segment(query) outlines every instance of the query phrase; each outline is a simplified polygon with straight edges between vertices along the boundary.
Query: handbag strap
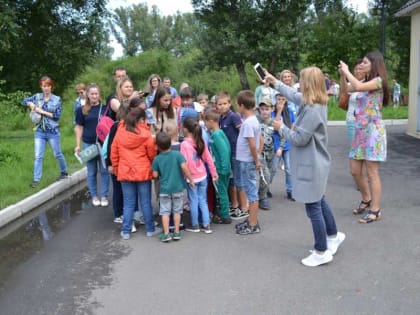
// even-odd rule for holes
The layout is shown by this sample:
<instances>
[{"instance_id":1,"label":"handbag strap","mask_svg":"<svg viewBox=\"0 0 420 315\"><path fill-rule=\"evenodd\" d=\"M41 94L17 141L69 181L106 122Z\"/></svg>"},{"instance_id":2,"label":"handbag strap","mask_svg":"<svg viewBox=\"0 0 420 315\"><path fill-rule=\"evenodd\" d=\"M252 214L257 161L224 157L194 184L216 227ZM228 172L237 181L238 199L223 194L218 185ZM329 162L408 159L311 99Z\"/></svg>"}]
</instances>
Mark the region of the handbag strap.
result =
<instances>
[{"instance_id":1,"label":"handbag strap","mask_svg":"<svg viewBox=\"0 0 420 315\"><path fill-rule=\"evenodd\" d=\"M100 120L100 119L102 115L101 116L102 106L103 106L101 102L99 111L98 116L98 125ZM96 132L96 138L95 143L98 143L98 136Z\"/></svg>"}]
</instances>

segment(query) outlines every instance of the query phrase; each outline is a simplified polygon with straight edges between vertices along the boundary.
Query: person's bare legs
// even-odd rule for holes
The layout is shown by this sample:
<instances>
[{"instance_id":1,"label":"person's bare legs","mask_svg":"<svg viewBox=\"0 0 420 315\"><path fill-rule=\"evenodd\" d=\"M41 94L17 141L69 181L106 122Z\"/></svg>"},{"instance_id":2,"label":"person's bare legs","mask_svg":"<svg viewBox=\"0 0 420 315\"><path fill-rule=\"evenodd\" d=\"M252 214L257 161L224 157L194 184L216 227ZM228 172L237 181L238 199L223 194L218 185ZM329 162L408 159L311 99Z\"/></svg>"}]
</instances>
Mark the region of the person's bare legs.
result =
<instances>
[{"instance_id":1,"label":"person's bare legs","mask_svg":"<svg viewBox=\"0 0 420 315\"><path fill-rule=\"evenodd\" d=\"M254 226L258 224L258 209L259 203L258 201L254 201L249 203L249 225Z\"/></svg>"},{"instance_id":2,"label":"person's bare legs","mask_svg":"<svg viewBox=\"0 0 420 315\"><path fill-rule=\"evenodd\" d=\"M169 215L162 215L161 218L163 230L164 232L162 233L166 234L169 234ZM179 228L179 221L178 223L178 230ZM175 219L175 214L174 216L174 221Z\"/></svg>"},{"instance_id":3,"label":"person's bare legs","mask_svg":"<svg viewBox=\"0 0 420 315\"><path fill-rule=\"evenodd\" d=\"M375 161L365 161L366 163L367 172L369 180L370 188L372 197L371 208L372 211L378 211L380 208L381 192L382 188L381 185L381 181L379 173L379 162Z\"/></svg>"},{"instance_id":4,"label":"person's bare legs","mask_svg":"<svg viewBox=\"0 0 420 315\"><path fill-rule=\"evenodd\" d=\"M359 160L351 159L349 160L350 166L350 170L356 184L360 191L362 198L362 200L366 202L371 200L372 197L371 194L368 181L365 175L364 174L365 164L365 160Z\"/></svg>"},{"instance_id":5,"label":"person's bare legs","mask_svg":"<svg viewBox=\"0 0 420 315\"><path fill-rule=\"evenodd\" d=\"M238 195L238 191L235 186L231 185L229 187L229 195L232 209L233 208L238 208L239 206Z\"/></svg>"},{"instance_id":6,"label":"person's bare legs","mask_svg":"<svg viewBox=\"0 0 420 315\"><path fill-rule=\"evenodd\" d=\"M174 226L174 233L179 233L180 227L181 215L176 213L173 214ZM166 235L166 232L165 233Z\"/></svg>"},{"instance_id":7,"label":"person's bare legs","mask_svg":"<svg viewBox=\"0 0 420 315\"><path fill-rule=\"evenodd\" d=\"M238 190L239 200L239 208L244 212L248 212L250 208L250 204L248 209L248 200L246 194L244 190Z\"/></svg>"}]
</instances>

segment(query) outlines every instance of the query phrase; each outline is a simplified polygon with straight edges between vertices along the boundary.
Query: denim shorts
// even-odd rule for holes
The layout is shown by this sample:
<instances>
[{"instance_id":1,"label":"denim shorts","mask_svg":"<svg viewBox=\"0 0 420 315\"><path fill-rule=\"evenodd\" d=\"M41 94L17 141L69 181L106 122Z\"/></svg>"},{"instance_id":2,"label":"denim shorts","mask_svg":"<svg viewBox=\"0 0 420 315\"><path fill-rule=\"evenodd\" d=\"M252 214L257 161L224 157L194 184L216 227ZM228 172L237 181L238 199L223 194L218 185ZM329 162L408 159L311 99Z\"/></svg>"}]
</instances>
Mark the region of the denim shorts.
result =
<instances>
[{"instance_id":1,"label":"denim shorts","mask_svg":"<svg viewBox=\"0 0 420 315\"><path fill-rule=\"evenodd\" d=\"M228 183L232 186L239 187L239 172L240 174L238 163L240 162L235 159L237 158L232 157L231 160L231 166L232 174L232 178L230 178L230 183Z\"/></svg>"},{"instance_id":2,"label":"denim shorts","mask_svg":"<svg viewBox=\"0 0 420 315\"><path fill-rule=\"evenodd\" d=\"M184 199L183 198L183 192L177 192L179 193L167 194L160 194L160 209L159 214L162 215L168 215L168 217L171 213L178 214L182 214L183 212Z\"/></svg>"},{"instance_id":3,"label":"denim shorts","mask_svg":"<svg viewBox=\"0 0 420 315\"><path fill-rule=\"evenodd\" d=\"M258 194L258 190L257 173L256 168L254 162L247 162L237 161L239 173L238 174L238 189L245 191L247 197L249 202L259 201Z\"/></svg>"}]
</instances>

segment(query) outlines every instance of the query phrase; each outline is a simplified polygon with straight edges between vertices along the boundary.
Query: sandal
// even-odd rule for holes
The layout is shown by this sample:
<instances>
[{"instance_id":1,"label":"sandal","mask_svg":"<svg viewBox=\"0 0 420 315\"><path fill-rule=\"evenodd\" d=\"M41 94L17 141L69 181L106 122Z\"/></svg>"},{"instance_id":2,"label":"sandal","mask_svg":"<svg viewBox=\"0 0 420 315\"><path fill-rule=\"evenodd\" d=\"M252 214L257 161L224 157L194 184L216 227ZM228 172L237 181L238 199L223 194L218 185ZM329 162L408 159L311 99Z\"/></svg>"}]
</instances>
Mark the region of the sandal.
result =
<instances>
[{"instance_id":1,"label":"sandal","mask_svg":"<svg viewBox=\"0 0 420 315\"><path fill-rule=\"evenodd\" d=\"M363 201L363 199L359 204L358 208L357 209L353 209L353 213L354 215L358 215L364 213L369 208L371 204L371 200L367 201Z\"/></svg>"},{"instance_id":2,"label":"sandal","mask_svg":"<svg viewBox=\"0 0 420 315\"><path fill-rule=\"evenodd\" d=\"M368 210L367 214L360 219L359 220L360 223L369 223L380 220L381 218L381 211L380 209L376 211Z\"/></svg>"}]
</instances>

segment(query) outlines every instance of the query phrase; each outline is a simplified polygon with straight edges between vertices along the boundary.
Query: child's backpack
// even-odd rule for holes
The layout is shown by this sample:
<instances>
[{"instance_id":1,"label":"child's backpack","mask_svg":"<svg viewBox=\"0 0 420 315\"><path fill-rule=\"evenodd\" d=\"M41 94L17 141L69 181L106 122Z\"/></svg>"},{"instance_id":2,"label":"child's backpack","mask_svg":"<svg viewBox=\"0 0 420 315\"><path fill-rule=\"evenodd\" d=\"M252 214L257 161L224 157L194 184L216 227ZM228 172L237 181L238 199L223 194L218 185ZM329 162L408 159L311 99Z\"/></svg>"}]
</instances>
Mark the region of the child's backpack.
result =
<instances>
[{"instance_id":1,"label":"child's backpack","mask_svg":"<svg viewBox=\"0 0 420 315\"><path fill-rule=\"evenodd\" d=\"M104 113L100 118L98 124L96 128L96 133L99 140L103 143L104 143L106 137L109 133L110 129L114 122L108 115L107 117L107 113L109 109L109 105L108 105Z\"/></svg>"}]
</instances>

